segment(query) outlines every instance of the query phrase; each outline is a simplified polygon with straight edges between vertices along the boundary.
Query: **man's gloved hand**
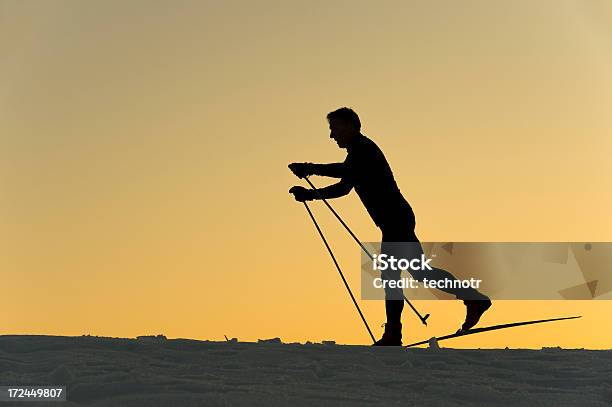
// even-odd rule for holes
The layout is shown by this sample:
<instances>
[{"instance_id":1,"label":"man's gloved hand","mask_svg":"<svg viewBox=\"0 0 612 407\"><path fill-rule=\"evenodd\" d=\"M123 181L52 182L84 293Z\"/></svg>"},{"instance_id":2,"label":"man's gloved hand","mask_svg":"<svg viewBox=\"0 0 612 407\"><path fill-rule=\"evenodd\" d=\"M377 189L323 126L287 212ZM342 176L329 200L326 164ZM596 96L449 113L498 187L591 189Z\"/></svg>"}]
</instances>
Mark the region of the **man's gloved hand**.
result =
<instances>
[{"instance_id":1,"label":"man's gloved hand","mask_svg":"<svg viewBox=\"0 0 612 407\"><path fill-rule=\"evenodd\" d=\"M300 202L309 201L314 199L314 195L312 190L304 188L305 187L299 186L293 186L289 191L289 193L293 194L296 201Z\"/></svg>"},{"instance_id":2,"label":"man's gloved hand","mask_svg":"<svg viewBox=\"0 0 612 407\"><path fill-rule=\"evenodd\" d=\"M302 178L307 177L311 175L313 175L313 164L311 163L291 163L288 167L298 178Z\"/></svg>"}]
</instances>

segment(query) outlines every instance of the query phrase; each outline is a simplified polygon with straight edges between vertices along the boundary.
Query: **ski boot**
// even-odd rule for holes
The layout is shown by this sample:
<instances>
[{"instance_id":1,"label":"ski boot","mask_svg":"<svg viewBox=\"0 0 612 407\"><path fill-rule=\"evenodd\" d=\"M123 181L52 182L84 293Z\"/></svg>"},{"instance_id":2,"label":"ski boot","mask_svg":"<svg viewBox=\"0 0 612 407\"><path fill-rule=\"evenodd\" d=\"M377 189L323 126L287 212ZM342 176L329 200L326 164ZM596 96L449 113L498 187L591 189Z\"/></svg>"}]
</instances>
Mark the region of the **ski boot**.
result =
<instances>
[{"instance_id":1,"label":"ski boot","mask_svg":"<svg viewBox=\"0 0 612 407\"><path fill-rule=\"evenodd\" d=\"M402 346L402 323L384 323L385 330L383 335L381 339L375 342L373 346Z\"/></svg>"},{"instance_id":2,"label":"ski boot","mask_svg":"<svg viewBox=\"0 0 612 407\"><path fill-rule=\"evenodd\" d=\"M477 324L484 312L488 310L491 307L492 303L489 298L483 295L484 298L475 300L465 300L463 301L466 306L466 318L464 323L459 331L466 331L473 327Z\"/></svg>"}]
</instances>

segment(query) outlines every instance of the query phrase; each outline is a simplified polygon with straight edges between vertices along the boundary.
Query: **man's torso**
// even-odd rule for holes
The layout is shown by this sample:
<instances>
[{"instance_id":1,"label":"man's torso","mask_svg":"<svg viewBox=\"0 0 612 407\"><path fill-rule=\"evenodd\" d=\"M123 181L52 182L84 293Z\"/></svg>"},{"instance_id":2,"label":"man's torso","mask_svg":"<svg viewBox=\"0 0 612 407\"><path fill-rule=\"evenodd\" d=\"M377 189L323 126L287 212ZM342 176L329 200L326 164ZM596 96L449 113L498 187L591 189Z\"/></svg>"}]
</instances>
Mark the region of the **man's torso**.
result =
<instances>
[{"instance_id":1,"label":"man's torso","mask_svg":"<svg viewBox=\"0 0 612 407\"><path fill-rule=\"evenodd\" d=\"M345 163L347 170L347 176L353 185L356 192L374 221L383 231L400 225L406 228L414 229L414 217L411 207L402 195L397 185L390 167L383 153L373 141L362 135L358 135L351 143L348 148L348 153Z\"/></svg>"}]
</instances>

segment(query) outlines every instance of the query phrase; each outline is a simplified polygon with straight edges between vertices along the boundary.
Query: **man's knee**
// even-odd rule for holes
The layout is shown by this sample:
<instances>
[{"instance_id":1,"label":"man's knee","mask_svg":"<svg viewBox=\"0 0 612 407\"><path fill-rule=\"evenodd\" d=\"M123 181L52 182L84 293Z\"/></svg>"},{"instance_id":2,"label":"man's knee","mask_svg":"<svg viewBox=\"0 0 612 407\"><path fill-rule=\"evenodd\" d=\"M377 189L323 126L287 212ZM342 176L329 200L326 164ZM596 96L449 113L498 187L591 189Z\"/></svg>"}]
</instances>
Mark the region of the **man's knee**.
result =
<instances>
[{"instance_id":1,"label":"man's knee","mask_svg":"<svg viewBox=\"0 0 612 407\"><path fill-rule=\"evenodd\" d=\"M417 270L407 269L408 272L414 280L421 282L422 282L424 278L428 278L426 271L421 270Z\"/></svg>"}]
</instances>

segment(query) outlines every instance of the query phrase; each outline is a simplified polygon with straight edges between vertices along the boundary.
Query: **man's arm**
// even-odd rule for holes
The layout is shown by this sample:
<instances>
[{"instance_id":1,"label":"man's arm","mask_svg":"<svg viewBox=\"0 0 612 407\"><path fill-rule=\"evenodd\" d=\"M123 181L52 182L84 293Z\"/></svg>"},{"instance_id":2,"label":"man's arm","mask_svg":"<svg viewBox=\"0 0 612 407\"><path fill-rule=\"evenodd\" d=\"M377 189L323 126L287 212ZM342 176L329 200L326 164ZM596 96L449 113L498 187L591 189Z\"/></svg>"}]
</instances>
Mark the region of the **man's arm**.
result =
<instances>
[{"instance_id":1,"label":"man's arm","mask_svg":"<svg viewBox=\"0 0 612 407\"><path fill-rule=\"evenodd\" d=\"M318 164L308 163L293 163L288 166L294 174L300 178L306 177L312 175L316 175L337 178L343 178L346 174L346 167L345 163Z\"/></svg>"},{"instance_id":2,"label":"man's arm","mask_svg":"<svg viewBox=\"0 0 612 407\"><path fill-rule=\"evenodd\" d=\"M337 198L348 194L354 186L351 183L343 178L340 182L317 190L309 189L299 186L293 186L289 191L289 193L293 194L295 199L300 202L315 200Z\"/></svg>"},{"instance_id":3,"label":"man's arm","mask_svg":"<svg viewBox=\"0 0 612 407\"><path fill-rule=\"evenodd\" d=\"M338 183L322 188L317 191L312 191L313 199L331 199L341 197L347 195L351 191L353 187L352 183L345 179L341 179Z\"/></svg>"},{"instance_id":4,"label":"man's arm","mask_svg":"<svg viewBox=\"0 0 612 407\"><path fill-rule=\"evenodd\" d=\"M341 163L319 164L311 164L311 168L312 175L316 175L337 178L343 178L346 174L346 169L345 163Z\"/></svg>"}]
</instances>

